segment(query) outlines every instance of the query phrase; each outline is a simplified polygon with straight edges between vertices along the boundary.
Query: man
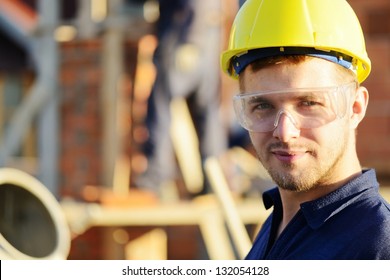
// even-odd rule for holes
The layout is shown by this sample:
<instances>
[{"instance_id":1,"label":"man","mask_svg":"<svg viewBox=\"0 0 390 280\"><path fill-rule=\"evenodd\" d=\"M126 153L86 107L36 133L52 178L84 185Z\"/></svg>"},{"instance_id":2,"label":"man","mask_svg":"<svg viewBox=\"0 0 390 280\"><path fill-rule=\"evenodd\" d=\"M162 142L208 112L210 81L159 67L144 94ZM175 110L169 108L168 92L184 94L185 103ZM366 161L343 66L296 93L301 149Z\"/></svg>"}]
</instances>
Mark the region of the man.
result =
<instances>
[{"instance_id":1,"label":"man","mask_svg":"<svg viewBox=\"0 0 390 280\"><path fill-rule=\"evenodd\" d=\"M364 117L368 102L368 90L360 85L370 73L371 64L366 52L363 34L357 17L346 0L247 0L237 15L233 26L228 50L222 54L222 68L233 77L238 77L241 93L234 98L234 107L240 124L249 131L250 138L260 160L279 187L263 193L265 208L274 207L272 213L263 225L246 259L390 259L390 205L377 193L379 188L374 170L362 170L356 151L356 129Z\"/></svg>"},{"instance_id":2,"label":"man","mask_svg":"<svg viewBox=\"0 0 390 280\"><path fill-rule=\"evenodd\" d=\"M148 101L148 111L146 121L150 137L143 147L144 152L148 158L148 170L139 177L136 184L140 187L151 190L162 196L164 185L180 178L177 167L171 135L167 130L171 124L170 107L174 98L185 98L191 113L199 140L199 152L202 159L220 154L227 148L228 142L224 128L221 124L218 113L218 109L220 105L219 84L218 54L220 50L220 26L217 15L220 13L221 1L195 0L159 0L160 17L156 27L159 44L154 55L154 61L157 71L157 75L151 95Z\"/></svg>"}]
</instances>

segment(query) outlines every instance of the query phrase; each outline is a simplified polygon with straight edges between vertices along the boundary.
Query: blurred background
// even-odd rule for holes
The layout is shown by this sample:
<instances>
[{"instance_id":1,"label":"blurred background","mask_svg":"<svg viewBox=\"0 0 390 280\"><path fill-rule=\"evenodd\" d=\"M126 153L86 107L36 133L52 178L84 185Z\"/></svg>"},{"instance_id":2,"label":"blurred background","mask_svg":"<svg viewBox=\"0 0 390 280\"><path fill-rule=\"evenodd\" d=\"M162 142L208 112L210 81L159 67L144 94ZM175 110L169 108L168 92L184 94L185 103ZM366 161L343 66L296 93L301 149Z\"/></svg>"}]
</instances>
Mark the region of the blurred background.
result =
<instances>
[{"instance_id":1,"label":"blurred background","mask_svg":"<svg viewBox=\"0 0 390 280\"><path fill-rule=\"evenodd\" d=\"M242 1L232 0L0 0L0 188L0 251L7 251L7 256L22 253L22 257L45 258L61 246L61 258L72 259L227 259L242 258L259 226L266 215L261 202L261 191L273 185L254 156L246 133L236 124L231 104L231 97L238 92L236 82L219 71L219 54L226 47L230 25ZM361 22L373 68L371 75L364 83L371 93L367 115L358 130L358 151L362 164L376 169L383 191L387 193L390 179L390 2L386 0L349 0ZM5 173L15 169L24 173ZM58 205L50 199L50 195L54 197Z\"/></svg>"}]
</instances>

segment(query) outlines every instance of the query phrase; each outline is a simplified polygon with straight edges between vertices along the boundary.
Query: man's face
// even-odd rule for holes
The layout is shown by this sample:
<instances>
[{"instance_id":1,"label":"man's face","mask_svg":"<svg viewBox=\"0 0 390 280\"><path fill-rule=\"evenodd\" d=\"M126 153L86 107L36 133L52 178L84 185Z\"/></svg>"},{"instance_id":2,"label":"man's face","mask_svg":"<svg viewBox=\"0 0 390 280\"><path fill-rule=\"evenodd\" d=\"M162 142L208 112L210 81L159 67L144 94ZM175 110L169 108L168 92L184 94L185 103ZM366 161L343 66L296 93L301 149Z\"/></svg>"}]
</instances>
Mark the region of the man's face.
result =
<instances>
[{"instance_id":1,"label":"man's face","mask_svg":"<svg viewBox=\"0 0 390 280\"><path fill-rule=\"evenodd\" d=\"M261 162L268 171L275 182L283 189L294 191L306 191L319 186L334 184L348 176L348 164L354 148L354 130L349 123L350 108L343 118L335 120L320 127L307 129L294 126L294 120L284 113L280 115L278 124L274 130L269 132L250 132L251 140ZM263 91L272 91L297 88L311 88L336 86L350 81L340 81L337 77L337 72L333 63L313 57L298 64L283 63L267 67L256 72L247 67L241 81L242 91L252 93ZM288 110L289 103L283 100L277 100L277 107Z\"/></svg>"}]
</instances>

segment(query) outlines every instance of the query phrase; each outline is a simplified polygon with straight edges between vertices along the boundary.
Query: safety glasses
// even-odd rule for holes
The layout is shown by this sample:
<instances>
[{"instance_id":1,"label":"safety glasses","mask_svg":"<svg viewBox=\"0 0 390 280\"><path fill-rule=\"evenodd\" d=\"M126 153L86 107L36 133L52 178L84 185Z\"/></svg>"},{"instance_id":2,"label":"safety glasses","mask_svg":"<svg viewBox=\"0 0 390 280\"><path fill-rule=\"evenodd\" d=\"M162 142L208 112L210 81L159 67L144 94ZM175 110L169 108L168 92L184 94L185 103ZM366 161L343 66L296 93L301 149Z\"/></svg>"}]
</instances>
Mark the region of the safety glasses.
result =
<instances>
[{"instance_id":1,"label":"safety glasses","mask_svg":"<svg viewBox=\"0 0 390 280\"><path fill-rule=\"evenodd\" d=\"M234 109L239 122L241 126L250 131L257 132L269 132L274 130L278 125L280 119L283 115L287 116L294 125L299 129L310 129L320 127L344 116L346 112L351 98L357 87L356 81L338 86L329 87L307 88L288 89L275 91L267 91L248 94L244 93L234 96L233 101Z\"/></svg>"}]
</instances>

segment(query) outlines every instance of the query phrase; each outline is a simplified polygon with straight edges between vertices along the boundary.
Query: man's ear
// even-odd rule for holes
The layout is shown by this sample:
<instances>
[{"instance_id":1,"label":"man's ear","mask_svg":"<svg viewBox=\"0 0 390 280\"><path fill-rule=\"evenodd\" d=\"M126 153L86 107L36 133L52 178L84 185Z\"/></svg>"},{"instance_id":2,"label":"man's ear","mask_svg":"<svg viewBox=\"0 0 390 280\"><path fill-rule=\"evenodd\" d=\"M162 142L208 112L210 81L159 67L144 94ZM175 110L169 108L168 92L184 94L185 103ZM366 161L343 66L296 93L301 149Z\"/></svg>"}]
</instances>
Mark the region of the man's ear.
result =
<instances>
[{"instance_id":1,"label":"man's ear","mask_svg":"<svg viewBox=\"0 0 390 280\"><path fill-rule=\"evenodd\" d=\"M353 126L352 128L356 129L364 117L366 113L368 103L369 99L369 95L368 91L365 87L359 86L356 92L355 98L353 104L352 104L351 125Z\"/></svg>"}]
</instances>

